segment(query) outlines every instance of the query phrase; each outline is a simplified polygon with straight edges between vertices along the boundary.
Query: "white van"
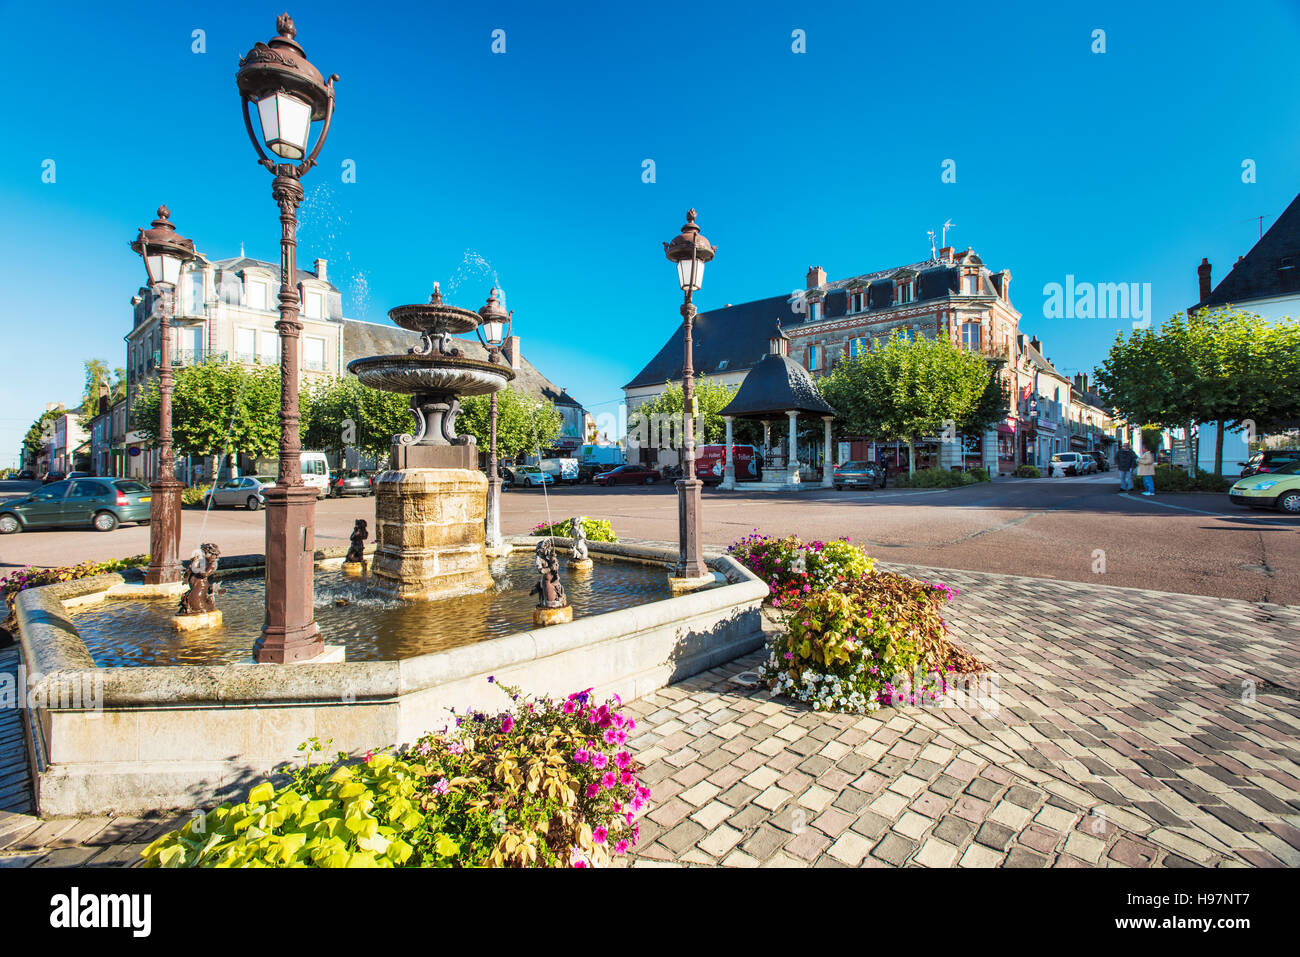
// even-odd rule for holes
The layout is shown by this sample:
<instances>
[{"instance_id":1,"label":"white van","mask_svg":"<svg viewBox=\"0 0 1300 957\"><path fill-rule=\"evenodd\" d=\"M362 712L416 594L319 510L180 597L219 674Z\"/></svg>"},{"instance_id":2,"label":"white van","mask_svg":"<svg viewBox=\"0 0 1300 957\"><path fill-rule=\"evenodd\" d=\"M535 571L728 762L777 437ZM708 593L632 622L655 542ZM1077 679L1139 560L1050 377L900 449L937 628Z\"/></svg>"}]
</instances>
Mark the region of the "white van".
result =
<instances>
[{"instance_id":1,"label":"white van","mask_svg":"<svg viewBox=\"0 0 1300 957\"><path fill-rule=\"evenodd\" d=\"M301 451L300 456L300 468L303 484L315 490L318 499L325 498L329 490L329 466L325 453L317 451ZM260 475L278 475L278 457L256 460L256 472Z\"/></svg>"},{"instance_id":2,"label":"white van","mask_svg":"<svg viewBox=\"0 0 1300 957\"><path fill-rule=\"evenodd\" d=\"M538 464L540 469L550 475L556 482L566 484L578 484L580 477L579 464L576 458L550 458L540 460Z\"/></svg>"}]
</instances>

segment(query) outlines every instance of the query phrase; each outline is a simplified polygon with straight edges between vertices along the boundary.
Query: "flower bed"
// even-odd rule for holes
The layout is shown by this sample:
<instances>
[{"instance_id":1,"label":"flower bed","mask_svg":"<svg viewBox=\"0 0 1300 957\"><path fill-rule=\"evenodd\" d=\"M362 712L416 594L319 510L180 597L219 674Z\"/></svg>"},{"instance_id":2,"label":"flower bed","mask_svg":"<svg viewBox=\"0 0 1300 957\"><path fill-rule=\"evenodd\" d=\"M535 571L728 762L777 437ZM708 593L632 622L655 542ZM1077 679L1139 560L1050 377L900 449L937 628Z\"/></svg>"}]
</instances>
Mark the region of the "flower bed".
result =
<instances>
[{"instance_id":1,"label":"flower bed","mask_svg":"<svg viewBox=\"0 0 1300 957\"><path fill-rule=\"evenodd\" d=\"M804 543L796 535L775 540L756 531L729 546L728 552L768 584L772 606L779 608L797 608L808 595L830 588L838 583L854 581L874 571L874 561L846 538L826 542L816 541Z\"/></svg>"},{"instance_id":2,"label":"flower bed","mask_svg":"<svg viewBox=\"0 0 1300 957\"><path fill-rule=\"evenodd\" d=\"M502 686L516 704L514 710L458 716L454 727L428 734L405 748L369 754L359 763L340 753L336 762L294 768L289 783L278 788L268 781L254 786L242 802L223 805L153 842L143 853L147 867L254 867L277 866L337 867L592 866L629 851L640 835L635 816L646 806L651 792L638 781L640 769L625 744L636 723L619 712L618 698L597 705L587 689L557 703L549 698L524 698L517 688ZM324 748L315 738L298 749L309 754Z\"/></svg>"},{"instance_id":3,"label":"flower bed","mask_svg":"<svg viewBox=\"0 0 1300 957\"><path fill-rule=\"evenodd\" d=\"M42 568L31 566L21 568L0 579L0 592L5 598L7 609L4 627L12 627L14 604L19 593L28 588L85 578L149 564L149 555L145 554L119 559L111 559L101 562L88 561L72 566Z\"/></svg>"},{"instance_id":4,"label":"flower bed","mask_svg":"<svg viewBox=\"0 0 1300 957\"><path fill-rule=\"evenodd\" d=\"M618 539L614 533L611 522L607 520L600 520L584 517L582 525L588 541L617 543ZM531 536L546 537L544 536L570 537L572 532L572 518L550 524L544 523L540 524L531 531Z\"/></svg>"},{"instance_id":5,"label":"flower bed","mask_svg":"<svg viewBox=\"0 0 1300 957\"><path fill-rule=\"evenodd\" d=\"M786 612L784 630L769 640L769 656L761 672L771 690L811 704L815 709L870 713L885 705L921 704L944 693L955 676L984 671L983 663L948 640L942 606L956 595L946 584L920 581L892 572L876 572L808 596L797 610Z\"/></svg>"}]
</instances>

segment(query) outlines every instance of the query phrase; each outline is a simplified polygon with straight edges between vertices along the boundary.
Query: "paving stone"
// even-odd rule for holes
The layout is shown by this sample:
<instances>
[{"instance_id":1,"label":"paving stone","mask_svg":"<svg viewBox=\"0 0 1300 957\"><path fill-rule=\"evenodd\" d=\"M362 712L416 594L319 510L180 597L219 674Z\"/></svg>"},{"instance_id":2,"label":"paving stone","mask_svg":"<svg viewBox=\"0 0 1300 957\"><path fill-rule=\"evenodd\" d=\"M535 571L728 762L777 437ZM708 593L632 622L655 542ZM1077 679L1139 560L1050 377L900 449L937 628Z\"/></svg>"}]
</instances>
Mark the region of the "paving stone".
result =
<instances>
[{"instance_id":1,"label":"paving stone","mask_svg":"<svg viewBox=\"0 0 1300 957\"><path fill-rule=\"evenodd\" d=\"M968 868L972 867L977 868L995 867L1001 864L1003 857L999 852L977 843L970 845L959 860L959 866Z\"/></svg>"},{"instance_id":2,"label":"paving stone","mask_svg":"<svg viewBox=\"0 0 1300 957\"><path fill-rule=\"evenodd\" d=\"M1014 785L1008 789L1005 800L1024 808L1032 810L1042 802L1042 794L1034 789L1019 785Z\"/></svg>"},{"instance_id":3,"label":"paving stone","mask_svg":"<svg viewBox=\"0 0 1300 957\"><path fill-rule=\"evenodd\" d=\"M1000 851L1005 851L1008 847L1016 832L1010 828L992 821L986 821L976 830L975 842Z\"/></svg>"},{"instance_id":4,"label":"paving stone","mask_svg":"<svg viewBox=\"0 0 1300 957\"><path fill-rule=\"evenodd\" d=\"M715 800L708 803L692 813L691 818L707 829L715 828L734 813L733 809L724 803Z\"/></svg>"},{"instance_id":5,"label":"paving stone","mask_svg":"<svg viewBox=\"0 0 1300 957\"><path fill-rule=\"evenodd\" d=\"M860 811L851 828L851 829L873 840L879 837L890 826L890 819L868 810Z\"/></svg>"},{"instance_id":6,"label":"paving stone","mask_svg":"<svg viewBox=\"0 0 1300 957\"><path fill-rule=\"evenodd\" d=\"M1100 860L1105 847L1105 842L1097 837L1076 830L1071 832L1066 838L1065 847L1066 852L1086 862L1095 864Z\"/></svg>"},{"instance_id":7,"label":"paving stone","mask_svg":"<svg viewBox=\"0 0 1300 957\"><path fill-rule=\"evenodd\" d=\"M896 833L890 832L872 848L871 853L876 857L890 864L901 867L916 848L916 842L908 839ZM854 836L852 831L844 837Z\"/></svg>"},{"instance_id":8,"label":"paving stone","mask_svg":"<svg viewBox=\"0 0 1300 957\"><path fill-rule=\"evenodd\" d=\"M953 866L959 853L958 848L932 837L926 840L914 857L915 862L931 868L947 868Z\"/></svg>"},{"instance_id":9,"label":"paving stone","mask_svg":"<svg viewBox=\"0 0 1300 957\"><path fill-rule=\"evenodd\" d=\"M950 844L959 846L965 843L975 831L975 826L970 822L950 814L943 817L934 828L932 835Z\"/></svg>"},{"instance_id":10,"label":"paving stone","mask_svg":"<svg viewBox=\"0 0 1300 957\"><path fill-rule=\"evenodd\" d=\"M894 825L893 830L917 842L933 823L932 819L911 811L904 813Z\"/></svg>"},{"instance_id":11,"label":"paving stone","mask_svg":"<svg viewBox=\"0 0 1300 957\"><path fill-rule=\"evenodd\" d=\"M790 836L771 826L766 824L759 827L743 844L741 849L748 855L760 862L772 856L778 850L782 848Z\"/></svg>"},{"instance_id":12,"label":"paving stone","mask_svg":"<svg viewBox=\"0 0 1300 957\"><path fill-rule=\"evenodd\" d=\"M720 858L733 848L740 840L743 835L741 831L726 825L723 825L714 829L698 842L700 849L716 858Z\"/></svg>"},{"instance_id":13,"label":"paving stone","mask_svg":"<svg viewBox=\"0 0 1300 957\"><path fill-rule=\"evenodd\" d=\"M1111 848L1109 852L1109 857L1129 867L1151 867L1158 856L1156 849L1121 837Z\"/></svg>"},{"instance_id":14,"label":"paving stone","mask_svg":"<svg viewBox=\"0 0 1300 957\"><path fill-rule=\"evenodd\" d=\"M960 792L964 786L963 782L946 774L943 774L930 783L929 789L939 795L945 798L952 798Z\"/></svg>"},{"instance_id":15,"label":"paving stone","mask_svg":"<svg viewBox=\"0 0 1300 957\"><path fill-rule=\"evenodd\" d=\"M1012 868L1039 868L1047 866L1048 858L1044 855L1020 846L1013 846L1005 859L1004 866Z\"/></svg>"},{"instance_id":16,"label":"paving stone","mask_svg":"<svg viewBox=\"0 0 1300 957\"><path fill-rule=\"evenodd\" d=\"M965 789L967 793L983 801L990 801L1000 793L1002 789L1000 785L986 778L980 777L973 780Z\"/></svg>"},{"instance_id":17,"label":"paving stone","mask_svg":"<svg viewBox=\"0 0 1300 957\"><path fill-rule=\"evenodd\" d=\"M831 845L831 838L818 830L806 828L786 843L785 848L786 852L804 861L812 861Z\"/></svg>"},{"instance_id":18,"label":"paving stone","mask_svg":"<svg viewBox=\"0 0 1300 957\"><path fill-rule=\"evenodd\" d=\"M1054 851L1061 838L1060 832L1035 824L1021 832L1018 841L1037 851L1047 854Z\"/></svg>"}]
</instances>

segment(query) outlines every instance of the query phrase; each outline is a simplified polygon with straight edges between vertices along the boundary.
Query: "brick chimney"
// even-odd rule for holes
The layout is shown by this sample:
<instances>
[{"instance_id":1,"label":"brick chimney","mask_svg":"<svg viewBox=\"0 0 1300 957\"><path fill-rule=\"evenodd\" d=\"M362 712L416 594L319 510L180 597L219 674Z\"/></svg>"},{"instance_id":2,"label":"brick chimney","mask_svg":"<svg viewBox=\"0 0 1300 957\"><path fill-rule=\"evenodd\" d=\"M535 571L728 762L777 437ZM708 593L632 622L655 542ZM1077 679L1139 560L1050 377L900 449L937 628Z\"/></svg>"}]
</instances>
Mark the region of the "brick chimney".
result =
<instances>
[{"instance_id":1,"label":"brick chimney","mask_svg":"<svg viewBox=\"0 0 1300 957\"><path fill-rule=\"evenodd\" d=\"M954 247L944 247L939 250L939 260L944 263L951 263L955 252Z\"/></svg>"},{"instance_id":2,"label":"brick chimney","mask_svg":"<svg viewBox=\"0 0 1300 957\"><path fill-rule=\"evenodd\" d=\"M509 363L512 370L519 370L521 357L520 344L520 337L512 335L507 338L502 346L502 351Z\"/></svg>"},{"instance_id":3,"label":"brick chimney","mask_svg":"<svg viewBox=\"0 0 1300 957\"><path fill-rule=\"evenodd\" d=\"M316 275L319 280L324 281L328 281L327 276L327 260L318 258L314 262Z\"/></svg>"},{"instance_id":4,"label":"brick chimney","mask_svg":"<svg viewBox=\"0 0 1300 957\"><path fill-rule=\"evenodd\" d=\"M1039 339L1035 336L1030 338L1030 344L1033 348L1041 353L1042 349L1041 343Z\"/></svg>"},{"instance_id":5,"label":"brick chimney","mask_svg":"<svg viewBox=\"0 0 1300 957\"><path fill-rule=\"evenodd\" d=\"M1198 281L1199 285L1199 300L1203 302L1208 298L1212 290L1211 273L1211 265L1208 261L1208 258L1203 257L1202 262L1197 268Z\"/></svg>"},{"instance_id":6,"label":"brick chimney","mask_svg":"<svg viewBox=\"0 0 1300 957\"><path fill-rule=\"evenodd\" d=\"M806 289L811 290L819 287L825 284L827 277L825 271L819 266L813 266L808 269L806 280Z\"/></svg>"}]
</instances>

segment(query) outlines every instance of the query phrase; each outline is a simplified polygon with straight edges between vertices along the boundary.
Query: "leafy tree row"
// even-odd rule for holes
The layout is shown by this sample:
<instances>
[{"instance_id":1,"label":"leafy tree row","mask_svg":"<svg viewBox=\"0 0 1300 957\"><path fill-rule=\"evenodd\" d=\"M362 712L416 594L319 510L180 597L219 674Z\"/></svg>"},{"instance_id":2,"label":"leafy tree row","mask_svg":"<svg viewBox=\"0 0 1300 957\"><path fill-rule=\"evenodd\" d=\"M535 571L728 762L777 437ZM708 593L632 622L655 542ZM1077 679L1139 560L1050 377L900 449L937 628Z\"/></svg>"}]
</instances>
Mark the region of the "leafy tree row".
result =
<instances>
[{"instance_id":1,"label":"leafy tree row","mask_svg":"<svg viewBox=\"0 0 1300 957\"><path fill-rule=\"evenodd\" d=\"M1187 430L1194 438L1200 424L1216 422L1215 472L1221 474L1225 430L1246 426L1259 435L1288 426L1300 418L1300 322L1288 319L1272 323L1255 314L1226 307L1187 315L1175 314L1161 326L1118 335L1107 357L1093 375L1100 395L1128 420ZM1193 448L1194 461L1200 451Z\"/></svg>"}]
</instances>

